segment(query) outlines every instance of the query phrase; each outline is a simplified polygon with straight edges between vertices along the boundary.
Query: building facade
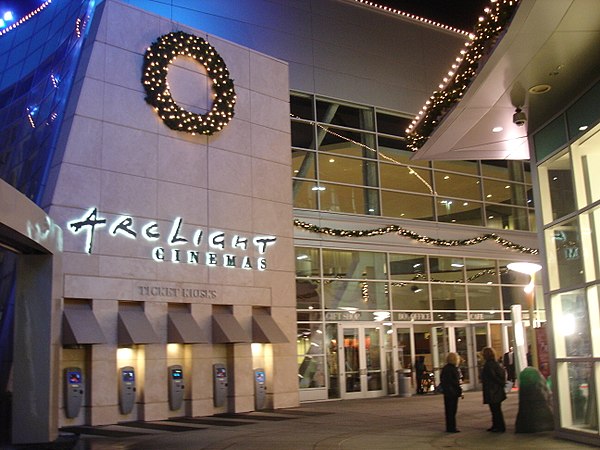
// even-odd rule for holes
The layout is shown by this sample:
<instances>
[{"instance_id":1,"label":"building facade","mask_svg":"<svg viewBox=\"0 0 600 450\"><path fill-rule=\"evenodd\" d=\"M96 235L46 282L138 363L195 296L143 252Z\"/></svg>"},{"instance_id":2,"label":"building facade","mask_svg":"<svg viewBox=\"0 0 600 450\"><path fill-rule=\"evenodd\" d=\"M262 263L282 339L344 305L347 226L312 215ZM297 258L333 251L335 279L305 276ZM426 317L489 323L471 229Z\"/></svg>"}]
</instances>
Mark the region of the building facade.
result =
<instances>
[{"instance_id":1,"label":"building facade","mask_svg":"<svg viewBox=\"0 0 600 450\"><path fill-rule=\"evenodd\" d=\"M7 324L14 304L14 341L13 368L4 370L6 387L13 392L13 442L51 441L60 426L108 423L294 406L303 401L411 394L416 386L407 384L415 358L422 355L435 377L447 351L459 352L466 388L477 388L478 351L490 344L503 353L510 347L514 317L510 305L528 306L522 289L530 279L505 268L512 261L538 261L531 169L525 161L413 161L407 145L406 128L469 38L465 33L351 0L175 2L54 0L21 25L0 36L0 50L5 53L0 84L5 118L2 174L7 195L23 211L35 210L45 226L16 225L3 217L3 322ZM28 302L24 248L35 250L56 263L38 273L52 285L41 304ZM30 316L42 322L35 339L49 344L34 361L25 358ZM546 321L541 294L538 303L524 313L528 323L539 325ZM186 380L181 404L174 404L170 392L176 375ZM256 376L266 379L266 401L259 404L255 391ZM33 369L47 375L38 392L20 393L34 384ZM69 388L81 384L82 398L73 400ZM223 396L217 383L225 374L229 382ZM39 247L49 235L58 243ZM29 433L35 422L39 435Z\"/></svg>"}]
</instances>

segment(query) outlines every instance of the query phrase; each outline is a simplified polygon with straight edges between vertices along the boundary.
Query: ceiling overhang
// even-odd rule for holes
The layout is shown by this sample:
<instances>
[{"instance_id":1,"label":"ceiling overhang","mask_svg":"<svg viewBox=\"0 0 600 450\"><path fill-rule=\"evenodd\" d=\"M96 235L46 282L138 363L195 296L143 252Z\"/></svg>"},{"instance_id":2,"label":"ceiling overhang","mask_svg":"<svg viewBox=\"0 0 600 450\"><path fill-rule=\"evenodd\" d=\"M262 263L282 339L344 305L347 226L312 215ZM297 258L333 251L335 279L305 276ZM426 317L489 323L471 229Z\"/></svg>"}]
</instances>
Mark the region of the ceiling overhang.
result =
<instances>
[{"instance_id":1,"label":"ceiling overhang","mask_svg":"<svg viewBox=\"0 0 600 450\"><path fill-rule=\"evenodd\" d=\"M580 92L597 79L600 67L600 55L597 50L597 45L600 40L600 10L596 0L520 0L520 5L505 33L465 93L462 100L447 114L422 147L412 156L415 160L529 159L529 151L527 135L538 128L570 102L576 92ZM520 126L512 122L517 106L527 115L527 122ZM546 84L552 88L546 93L532 93L531 88Z\"/></svg>"}]
</instances>

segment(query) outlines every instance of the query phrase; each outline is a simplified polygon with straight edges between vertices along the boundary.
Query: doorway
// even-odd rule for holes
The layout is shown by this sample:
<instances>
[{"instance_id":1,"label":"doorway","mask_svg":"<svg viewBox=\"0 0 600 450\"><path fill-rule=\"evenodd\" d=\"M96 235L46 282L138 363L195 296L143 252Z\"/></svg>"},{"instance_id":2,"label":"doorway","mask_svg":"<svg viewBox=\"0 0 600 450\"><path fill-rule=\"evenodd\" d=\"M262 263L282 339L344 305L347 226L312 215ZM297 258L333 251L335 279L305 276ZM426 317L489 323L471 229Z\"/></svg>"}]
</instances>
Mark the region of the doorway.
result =
<instances>
[{"instance_id":1,"label":"doorway","mask_svg":"<svg viewBox=\"0 0 600 450\"><path fill-rule=\"evenodd\" d=\"M340 338L339 359L340 375L341 399L374 397L386 395L386 374L384 345L385 341L384 327L371 324L352 324L345 323L339 324L338 334Z\"/></svg>"}]
</instances>

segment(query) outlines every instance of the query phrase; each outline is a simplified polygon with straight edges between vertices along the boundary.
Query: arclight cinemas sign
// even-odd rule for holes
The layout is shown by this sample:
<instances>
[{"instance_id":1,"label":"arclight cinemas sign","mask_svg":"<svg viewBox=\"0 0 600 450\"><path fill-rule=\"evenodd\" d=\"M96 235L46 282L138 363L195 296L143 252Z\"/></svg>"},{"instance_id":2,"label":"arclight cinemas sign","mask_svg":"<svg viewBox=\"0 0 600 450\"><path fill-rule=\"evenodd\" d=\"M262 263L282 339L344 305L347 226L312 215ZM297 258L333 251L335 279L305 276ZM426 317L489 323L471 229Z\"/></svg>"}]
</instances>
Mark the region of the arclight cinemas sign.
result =
<instances>
[{"instance_id":1,"label":"arclight cinemas sign","mask_svg":"<svg viewBox=\"0 0 600 450\"><path fill-rule=\"evenodd\" d=\"M86 233L86 253L93 254L95 233L101 229L114 239L125 238L136 240L143 240L156 244L151 251L152 258L158 262L186 263L195 265L202 264L211 267L220 267L267 270L267 259L263 256L269 247L275 244L277 238L273 236L245 236L219 231L215 231L208 234L203 229L184 225L184 219L180 217L174 219L170 225L161 227L157 221L139 222L131 216L120 216L109 224L107 219L102 217L96 208L92 208L78 219L68 222L68 229L74 234ZM253 248L262 256L254 257L243 254L252 250Z\"/></svg>"}]
</instances>

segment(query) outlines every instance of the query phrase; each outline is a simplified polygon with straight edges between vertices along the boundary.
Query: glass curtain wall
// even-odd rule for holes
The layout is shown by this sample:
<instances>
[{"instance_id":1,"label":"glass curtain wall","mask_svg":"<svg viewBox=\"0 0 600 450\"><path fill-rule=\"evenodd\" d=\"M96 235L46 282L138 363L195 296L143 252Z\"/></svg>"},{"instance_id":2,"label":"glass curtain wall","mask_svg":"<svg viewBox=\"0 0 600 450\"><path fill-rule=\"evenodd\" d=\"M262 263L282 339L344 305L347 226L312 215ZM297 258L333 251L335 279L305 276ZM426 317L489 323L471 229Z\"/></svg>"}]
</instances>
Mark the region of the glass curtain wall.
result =
<instances>
[{"instance_id":1,"label":"glass curtain wall","mask_svg":"<svg viewBox=\"0 0 600 450\"><path fill-rule=\"evenodd\" d=\"M511 260L503 260L379 252L305 247L299 246L295 248L298 327L297 337L299 381L300 389L319 388L329 390L329 398L339 398L338 375L338 334L337 323L350 322L379 323L385 326L392 322L418 322L425 323L458 321L462 322L503 321L510 320L510 304L520 304L526 309L527 302L523 288L529 281L529 277L507 270L506 266ZM536 317L544 317L543 311L537 310Z\"/></svg>"},{"instance_id":2,"label":"glass curtain wall","mask_svg":"<svg viewBox=\"0 0 600 450\"><path fill-rule=\"evenodd\" d=\"M532 188L529 164L521 161L410 161L411 151L406 149L405 130L411 119L401 114L362 105L351 104L299 93L291 93L292 167L294 203L295 208L354 214L420 220L488 227L488 228L530 231L535 230Z\"/></svg>"},{"instance_id":3,"label":"glass curtain wall","mask_svg":"<svg viewBox=\"0 0 600 450\"><path fill-rule=\"evenodd\" d=\"M552 320L555 366L556 401L561 428L599 437L598 419L600 400L600 345L599 268L600 248L598 240L600 233L600 180L593 175L594 168L600 167L600 107L600 85L596 85L570 108L534 136L535 152L538 163L543 233L547 257L547 299Z\"/></svg>"}]
</instances>

